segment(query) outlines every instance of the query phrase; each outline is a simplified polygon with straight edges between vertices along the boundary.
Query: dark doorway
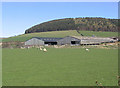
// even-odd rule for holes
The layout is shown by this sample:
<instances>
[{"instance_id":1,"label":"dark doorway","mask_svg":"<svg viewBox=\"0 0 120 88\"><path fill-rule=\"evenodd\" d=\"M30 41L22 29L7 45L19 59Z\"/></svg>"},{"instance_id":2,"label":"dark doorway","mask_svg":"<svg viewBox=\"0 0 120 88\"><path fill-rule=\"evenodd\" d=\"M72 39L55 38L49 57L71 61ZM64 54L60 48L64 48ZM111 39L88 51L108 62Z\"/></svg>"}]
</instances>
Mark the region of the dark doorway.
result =
<instances>
[{"instance_id":1,"label":"dark doorway","mask_svg":"<svg viewBox=\"0 0 120 88\"><path fill-rule=\"evenodd\" d=\"M57 42L45 42L45 44L52 45L57 45Z\"/></svg>"},{"instance_id":2,"label":"dark doorway","mask_svg":"<svg viewBox=\"0 0 120 88\"><path fill-rule=\"evenodd\" d=\"M71 44L80 44L80 42L78 41L71 41Z\"/></svg>"}]
</instances>

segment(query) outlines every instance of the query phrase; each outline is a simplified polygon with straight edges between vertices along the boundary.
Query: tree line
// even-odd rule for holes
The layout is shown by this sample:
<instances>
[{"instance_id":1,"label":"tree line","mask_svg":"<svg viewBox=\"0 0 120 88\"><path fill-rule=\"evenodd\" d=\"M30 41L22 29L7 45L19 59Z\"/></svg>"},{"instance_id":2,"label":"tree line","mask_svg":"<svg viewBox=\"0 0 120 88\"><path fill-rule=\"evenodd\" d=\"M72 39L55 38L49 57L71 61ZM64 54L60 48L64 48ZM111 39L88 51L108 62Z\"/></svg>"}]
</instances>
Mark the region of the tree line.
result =
<instances>
[{"instance_id":1,"label":"tree line","mask_svg":"<svg viewBox=\"0 0 120 88\"><path fill-rule=\"evenodd\" d=\"M36 25L30 28L25 31L25 34L30 33L40 32L55 31L71 30L75 30L80 31L80 30L93 31L103 31L114 32L118 32L118 19L114 19L98 18L87 17L83 18L71 18L59 19L46 22Z\"/></svg>"}]
</instances>

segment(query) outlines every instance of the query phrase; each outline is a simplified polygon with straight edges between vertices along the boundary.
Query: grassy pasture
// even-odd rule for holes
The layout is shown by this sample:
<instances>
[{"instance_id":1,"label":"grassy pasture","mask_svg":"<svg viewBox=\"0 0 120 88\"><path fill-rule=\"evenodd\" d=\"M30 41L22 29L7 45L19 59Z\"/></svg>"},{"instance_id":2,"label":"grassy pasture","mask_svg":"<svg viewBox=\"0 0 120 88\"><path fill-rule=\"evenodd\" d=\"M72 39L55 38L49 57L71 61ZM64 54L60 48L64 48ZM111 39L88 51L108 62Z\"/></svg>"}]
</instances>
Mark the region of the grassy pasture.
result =
<instances>
[{"instance_id":1,"label":"grassy pasture","mask_svg":"<svg viewBox=\"0 0 120 88\"><path fill-rule=\"evenodd\" d=\"M77 30L72 30L68 31L59 31L45 32L36 33L24 34L17 36L11 37L4 39L3 38L3 42L14 41L23 41L23 42L33 37L58 37L73 36L80 36L80 34L75 31ZM87 36L91 36L94 35L100 37L109 37L118 36L118 33L116 32L101 32L87 31L80 31L83 35Z\"/></svg>"},{"instance_id":2,"label":"grassy pasture","mask_svg":"<svg viewBox=\"0 0 120 88\"><path fill-rule=\"evenodd\" d=\"M85 49L79 48L63 48L59 49L51 48L47 48L48 52L43 52L34 48L29 50L25 49L26 50L18 49L3 49L3 64L3 86L21 86L19 85L27 86L96 86L95 81L98 80L98 82L102 83L103 86L116 86L117 84L117 80L116 76L118 75L118 53L117 49L90 49L90 52L86 52Z\"/></svg>"}]
</instances>

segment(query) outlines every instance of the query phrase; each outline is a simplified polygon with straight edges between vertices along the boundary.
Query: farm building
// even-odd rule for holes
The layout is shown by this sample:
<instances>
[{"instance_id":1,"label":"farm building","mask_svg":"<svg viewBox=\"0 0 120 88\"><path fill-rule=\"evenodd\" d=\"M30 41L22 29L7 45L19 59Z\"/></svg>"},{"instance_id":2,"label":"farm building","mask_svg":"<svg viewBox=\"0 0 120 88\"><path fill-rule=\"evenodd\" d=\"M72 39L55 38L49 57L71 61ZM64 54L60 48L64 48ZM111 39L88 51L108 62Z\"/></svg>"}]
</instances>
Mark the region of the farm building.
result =
<instances>
[{"instance_id":1,"label":"farm building","mask_svg":"<svg viewBox=\"0 0 120 88\"><path fill-rule=\"evenodd\" d=\"M70 37L72 36L66 36L68 37L61 38L57 38L43 37L34 37L25 42L25 45L47 45L45 44L50 45L63 45L67 44L72 45L90 45L93 44L91 45L97 44L106 43L113 42L117 41L111 38L107 38L95 37L88 37L76 36Z\"/></svg>"},{"instance_id":2,"label":"farm building","mask_svg":"<svg viewBox=\"0 0 120 88\"><path fill-rule=\"evenodd\" d=\"M73 37L77 38L81 40L80 44L83 45L97 45L103 43L111 43L117 41L117 40L112 38L108 38L96 37L85 37L79 36L75 36Z\"/></svg>"},{"instance_id":3,"label":"farm building","mask_svg":"<svg viewBox=\"0 0 120 88\"><path fill-rule=\"evenodd\" d=\"M71 44L75 45L73 44L78 45L79 45L81 40L77 38L68 36L64 38L63 38L59 40L58 40L57 44L60 45Z\"/></svg>"},{"instance_id":4,"label":"farm building","mask_svg":"<svg viewBox=\"0 0 120 88\"><path fill-rule=\"evenodd\" d=\"M68 36L64 38L52 38L48 37L50 38L46 37L35 37L25 42L25 45L46 45L44 44L53 45L59 45L72 44L80 44L80 39L79 39L72 37Z\"/></svg>"},{"instance_id":5,"label":"farm building","mask_svg":"<svg viewBox=\"0 0 120 88\"><path fill-rule=\"evenodd\" d=\"M25 45L43 45L47 44L52 45L57 45L57 41L61 39L62 38L54 38L40 37L35 37L25 42Z\"/></svg>"}]
</instances>

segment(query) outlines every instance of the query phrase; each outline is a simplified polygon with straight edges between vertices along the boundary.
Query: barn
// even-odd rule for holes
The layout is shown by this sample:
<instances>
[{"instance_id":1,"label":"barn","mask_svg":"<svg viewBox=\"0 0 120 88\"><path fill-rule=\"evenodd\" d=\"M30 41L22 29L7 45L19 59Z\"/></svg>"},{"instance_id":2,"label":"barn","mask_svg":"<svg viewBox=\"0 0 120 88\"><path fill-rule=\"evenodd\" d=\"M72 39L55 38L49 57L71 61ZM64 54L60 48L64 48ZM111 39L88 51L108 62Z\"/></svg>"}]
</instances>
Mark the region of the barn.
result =
<instances>
[{"instance_id":1,"label":"barn","mask_svg":"<svg viewBox=\"0 0 120 88\"><path fill-rule=\"evenodd\" d=\"M52 45L59 45L72 44L80 44L80 39L74 38L75 37L66 36L68 37L60 38L46 37L34 37L30 39L25 42L25 45L47 45L45 44Z\"/></svg>"},{"instance_id":2,"label":"barn","mask_svg":"<svg viewBox=\"0 0 120 88\"><path fill-rule=\"evenodd\" d=\"M75 45L80 45L80 42L81 40L77 38L69 36L66 36L68 37L64 37L63 39L58 40L58 45L63 45L67 44L72 45L70 44Z\"/></svg>"},{"instance_id":3,"label":"barn","mask_svg":"<svg viewBox=\"0 0 120 88\"><path fill-rule=\"evenodd\" d=\"M35 37L37 38L32 38L26 41L25 44L26 45L44 45L44 41L39 39L40 38Z\"/></svg>"},{"instance_id":4,"label":"barn","mask_svg":"<svg viewBox=\"0 0 120 88\"><path fill-rule=\"evenodd\" d=\"M111 43L117 41L111 38L107 38L99 37L85 37L79 36L75 36L73 37L77 38L81 40L80 44L83 45L98 45L102 43Z\"/></svg>"},{"instance_id":5,"label":"barn","mask_svg":"<svg viewBox=\"0 0 120 88\"><path fill-rule=\"evenodd\" d=\"M47 37L34 37L30 39L25 42L25 45L47 45L45 44L50 45L67 45L65 44L72 45L94 45L104 43L114 42L117 41L111 38L107 38L95 37L89 37L75 36L67 36L63 38L59 38Z\"/></svg>"},{"instance_id":6,"label":"barn","mask_svg":"<svg viewBox=\"0 0 120 88\"><path fill-rule=\"evenodd\" d=\"M43 37L34 37L25 42L25 45L46 45L44 44L53 45L57 45L57 41L63 38L57 38Z\"/></svg>"}]
</instances>

